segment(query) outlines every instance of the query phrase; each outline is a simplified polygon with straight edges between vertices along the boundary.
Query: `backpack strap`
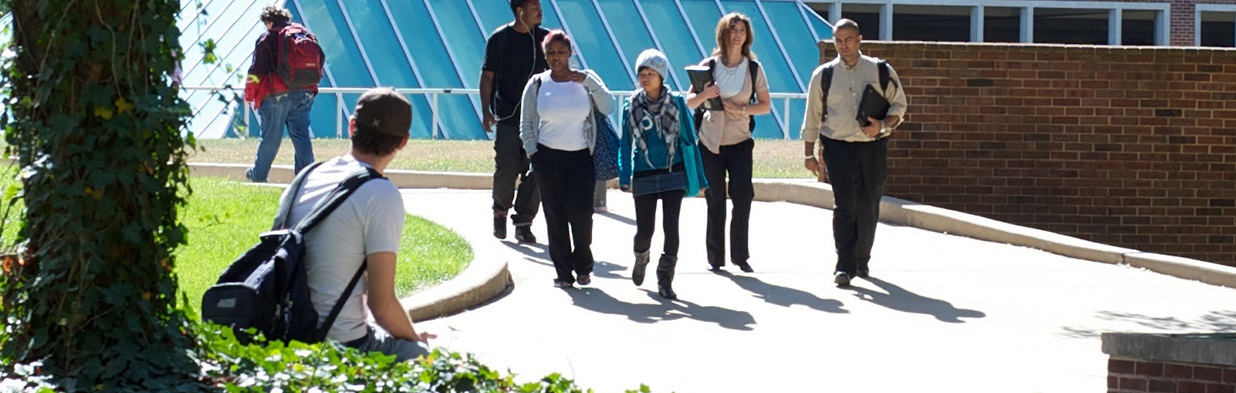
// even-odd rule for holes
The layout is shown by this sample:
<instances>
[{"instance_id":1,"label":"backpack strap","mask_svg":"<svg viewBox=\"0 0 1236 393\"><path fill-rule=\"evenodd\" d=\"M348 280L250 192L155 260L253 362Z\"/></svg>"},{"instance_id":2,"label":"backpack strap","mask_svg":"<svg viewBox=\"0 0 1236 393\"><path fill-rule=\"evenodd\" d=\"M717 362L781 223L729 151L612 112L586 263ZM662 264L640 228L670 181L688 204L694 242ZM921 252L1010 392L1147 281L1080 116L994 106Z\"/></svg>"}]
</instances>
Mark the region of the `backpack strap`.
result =
<instances>
[{"instance_id":1,"label":"backpack strap","mask_svg":"<svg viewBox=\"0 0 1236 393\"><path fill-rule=\"evenodd\" d=\"M307 233L341 204L362 185L370 179L385 178L374 169L366 167L353 173L347 178L336 186L328 195L317 203L313 208L294 228L303 235Z\"/></svg>"},{"instance_id":2,"label":"backpack strap","mask_svg":"<svg viewBox=\"0 0 1236 393\"><path fill-rule=\"evenodd\" d=\"M822 71L821 78L822 104L824 107L821 112L821 122L826 121L827 115L827 101L831 86L835 65L826 65Z\"/></svg>"},{"instance_id":3,"label":"backpack strap","mask_svg":"<svg viewBox=\"0 0 1236 393\"><path fill-rule=\"evenodd\" d=\"M317 162L312 164L297 174L289 186L289 191L285 193L280 201L279 209L272 225L272 230L282 229L286 228L286 221L291 212L292 206L299 191L303 188L303 184L309 173L325 162Z\"/></svg>"},{"instance_id":4,"label":"backpack strap","mask_svg":"<svg viewBox=\"0 0 1236 393\"><path fill-rule=\"evenodd\" d=\"M755 104L757 97L756 87L755 86L759 68L760 66L759 62L753 59L749 59L749 74L751 82L752 88L751 97L750 95L749 104Z\"/></svg>"},{"instance_id":5,"label":"backpack strap","mask_svg":"<svg viewBox=\"0 0 1236 393\"><path fill-rule=\"evenodd\" d=\"M343 307L344 301L355 289L367 267L367 259L365 259L345 289L332 307L330 312L315 334L317 338L325 339Z\"/></svg>"},{"instance_id":6,"label":"backpack strap","mask_svg":"<svg viewBox=\"0 0 1236 393\"><path fill-rule=\"evenodd\" d=\"M901 87L891 80L890 68L886 60L880 59L877 62L878 73L879 77L879 82L886 92L891 87Z\"/></svg>"},{"instance_id":7,"label":"backpack strap","mask_svg":"<svg viewBox=\"0 0 1236 393\"><path fill-rule=\"evenodd\" d=\"M756 80L760 66L759 62L753 59L749 59L749 72L751 83L751 87L752 89L750 98L748 104L753 104L757 102L757 97ZM749 132L753 132L755 127L755 120L754 115L749 115Z\"/></svg>"}]
</instances>

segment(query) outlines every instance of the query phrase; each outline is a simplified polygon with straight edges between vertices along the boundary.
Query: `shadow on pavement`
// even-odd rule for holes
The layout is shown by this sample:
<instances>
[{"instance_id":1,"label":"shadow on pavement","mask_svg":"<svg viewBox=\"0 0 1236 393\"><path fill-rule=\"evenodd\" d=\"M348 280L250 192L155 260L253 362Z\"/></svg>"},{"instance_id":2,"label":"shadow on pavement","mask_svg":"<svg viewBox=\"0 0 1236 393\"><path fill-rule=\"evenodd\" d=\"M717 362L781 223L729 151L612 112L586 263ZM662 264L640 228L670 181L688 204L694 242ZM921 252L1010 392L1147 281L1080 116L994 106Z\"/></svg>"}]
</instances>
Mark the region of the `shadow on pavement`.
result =
<instances>
[{"instance_id":1,"label":"shadow on pavement","mask_svg":"<svg viewBox=\"0 0 1236 393\"><path fill-rule=\"evenodd\" d=\"M961 318L982 318L986 316L983 312L975 310L961 309L956 308L949 302L919 295L891 283L872 277L864 279L874 284L887 293L876 291L858 286L851 287L856 293L856 297L893 310L911 313L930 314L940 321L951 323L965 323Z\"/></svg>"},{"instance_id":2,"label":"shadow on pavement","mask_svg":"<svg viewBox=\"0 0 1236 393\"><path fill-rule=\"evenodd\" d=\"M796 304L806 306L819 311L834 313L849 313L849 311L843 308L843 303L838 300L820 298L808 292L767 283L753 276L737 276L727 272L717 273L728 278L740 287L768 303L784 307L789 307Z\"/></svg>"},{"instance_id":3,"label":"shadow on pavement","mask_svg":"<svg viewBox=\"0 0 1236 393\"><path fill-rule=\"evenodd\" d=\"M1134 313L1107 311L1098 312L1096 318L1103 320L1125 323L1133 323L1143 328L1159 331L1176 332L1236 332L1236 310L1224 310L1222 311L1211 311L1190 321L1170 316L1158 317ZM1098 338L1106 328L1064 326L1062 335L1075 338Z\"/></svg>"},{"instance_id":4,"label":"shadow on pavement","mask_svg":"<svg viewBox=\"0 0 1236 393\"><path fill-rule=\"evenodd\" d=\"M651 323L686 318L704 322L714 323L724 328L735 330L750 331L755 323L754 317L750 313L711 306L702 306L682 299L674 300L663 299L652 291L644 290L649 297L660 302L660 304L636 304L623 302L609 295L603 289L591 287L566 289L575 305L588 310L606 314L625 315L631 321L641 323Z\"/></svg>"},{"instance_id":5,"label":"shadow on pavement","mask_svg":"<svg viewBox=\"0 0 1236 393\"><path fill-rule=\"evenodd\" d=\"M548 249L547 245L536 243L523 243L504 241L500 241L501 244L528 257L527 259L540 264L553 267L552 263L549 259Z\"/></svg>"},{"instance_id":6,"label":"shadow on pavement","mask_svg":"<svg viewBox=\"0 0 1236 393\"><path fill-rule=\"evenodd\" d=\"M548 249L546 245L537 244L502 242L503 245L524 255L524 259L544 266L553 267L553 264L548 254ZM610 262L595 259L592 273L595 277L610 278L627 278L617 272L627 270L627 267Z\"/></svg>"}]
</instances>

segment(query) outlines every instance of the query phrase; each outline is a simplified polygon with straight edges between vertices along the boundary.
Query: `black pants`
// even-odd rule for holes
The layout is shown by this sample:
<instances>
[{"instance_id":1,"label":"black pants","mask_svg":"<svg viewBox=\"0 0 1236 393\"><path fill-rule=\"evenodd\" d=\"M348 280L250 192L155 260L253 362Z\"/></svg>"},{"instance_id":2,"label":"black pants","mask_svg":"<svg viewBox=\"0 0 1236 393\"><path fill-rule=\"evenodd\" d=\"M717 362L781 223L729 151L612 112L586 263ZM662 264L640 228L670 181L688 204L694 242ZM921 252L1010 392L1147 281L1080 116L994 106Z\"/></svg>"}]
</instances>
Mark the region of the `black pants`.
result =
<instances>
[{"instance_id":1,"label":"black pants","mask_svg":"<svg viewBox=\"0 0 1236 393\"><path fill-rule=\"evenodd\" d=\"M639 253L650 250L652 237L655 232L656 208L658 200L662 201L662 225L664 233L663 237L664 243L662 252L666 255L677 256L680 244L679 231L679 219L681 206L685 191L681 190L672 190L659 193L643 195L634 197L637 231L634 238L634 252Z\"/></svg>"},{"instance_id":2,"label":"black pants","mask_svg":"<svg viewBox=\"0 0 1236 393\"><path fill-rule=\"evenodd\" d=\"M833 228L837 257L836 271L842 271L853 276L858 268L866 268L870 259L876 227L879 219L879 206L887 173L886 165L888 142L886 138L871 142L851 143L820 137L824 145L824 159L830 183L833 189L835 208L833 215Z\"/></svg>"},{"instance_id":3,"label":"black pants","mask_svg":"<svg viewBox=\"0 0 1236 393\"><path fill-rule=\"evenodd\" d=\"M595 179L591 153L586 149L578 151L560 151L538 144L538 149L531 161L537 176L543 204L548 237L549 253L560 281L574 282L573 272L578 275L591 274L593 267L593 256L590 248L592 237L592 207Z\"/></svg>"},{"instance_id":4,"label":"black pants","mask_svg":"<svg viewBox=\"0 0 1236 393\"><path fill-rule=\"evenodd\" d=\"M529 160L520 139L518 126L498 124L495 136L495 169L492 189L493 209L496 214L506 215L513 206L516 212L511 218L516 227L530 225L538 211L541 200L535 177L530 170ZM519 180L518 193L516 195L516 184Z\"/></svg>"},{"instance_id":5,"label":"black pants","mask_svg":"<svg viewBox=\"0 0 1236 393\"><path fill-rule=\"evenodd\" d=\"M750 139L741 143L720 147L719 154L714 154L701 144L699 148L707 181L709 186L705 193L707 204L707 220L706 241L707 259L712 266L723 266L725 261L725 232L727 191L733 206L730 224L730 260L736 262L747 262L749 255L748 242L750 211L754 195L752 180L754 140ZM727 185L726 178L727 172L729 180Z\"/></svg>"}]
</instances>

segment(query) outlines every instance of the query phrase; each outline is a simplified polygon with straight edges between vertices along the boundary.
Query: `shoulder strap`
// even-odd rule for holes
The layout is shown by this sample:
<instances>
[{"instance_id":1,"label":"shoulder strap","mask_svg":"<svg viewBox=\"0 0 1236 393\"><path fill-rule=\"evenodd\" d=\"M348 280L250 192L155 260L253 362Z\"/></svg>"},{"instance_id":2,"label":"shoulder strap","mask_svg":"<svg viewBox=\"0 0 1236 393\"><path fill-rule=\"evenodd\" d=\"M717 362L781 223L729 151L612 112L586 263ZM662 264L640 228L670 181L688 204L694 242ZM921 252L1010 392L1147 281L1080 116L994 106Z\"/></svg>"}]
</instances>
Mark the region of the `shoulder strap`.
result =
<instances>
[{"instance_id":1,"label":"shoulder strap","mask_svg":"<svg viewBox=\"0 0 1236 393\"><path fill-rule=\"evenodd\" d=\"M825 121L827 116L827 101L831 86L831 82L833 77L834 65L826 65L822 71L821 78L822 104L825 108L822 110L821 121Z\"/></svg>"},{"instance_id":2,"label":"shoulder strap","mask_svg":"<svg viewBox=\"0 0 1236 393\"><path fill-rule=\"evenodd\" d=\"M316 333L316 337L323 340L329 333L330 329L340 313L346 299L355 289L367 267L367 259L362 261L362 264L333 306L327 317Z\"/></svg>"},{"instance_id":3,"label":"shoulder strap","mask_svg":"<svg viewBox=\"0 0 1236 393\"><path fill-rule=\"evenodd\" d=\"M756 81L758 73L758 70L760 66L759 62L753 59L749 59L749 73L751 81L752 89L751 96L748 103L754 103L756 100Z\"/></svg>"},{"instance_id":4,"label":"shoulder strap","mask_svg":"<svg viewBox=\"0 0 1236 393\"><path fill-rule=\"evenodd\" d=\"M313 208L294 228L303 235L307 233L341 204L364 183L372 179L383 178L377 171L371 168L365 168L352 173L349 177L339 184L325 197L316 204Z\"/></svg>"},{"instance_id":5,"label":"shoulder strap","mask_svg":"<svg viewBox=\"0 0 1236 393\"><path fill-rule=\"evenodd\" d=\"M880 59L877 63L878 72L879 78L879 82L886 91L890 87L890 83L892 83L889 66L886 60ZM898 87L894 82L891 86Z\"/></svg>"},{"instance_id":6,"label":"shoulder strap","mask_svg":"<svg viewBox=\"0 0 1236 393\"><path fill-rule=\"evenodd\" d=\"M272 226L272 230L282 229L286 228L286 221L290 213L296 197L303 186L303 184L309 173L325 162L317 162L312 164L297 174L289 186L289 190L282 197L280 201L280 206Z\"/></svg>"}]
</instances>

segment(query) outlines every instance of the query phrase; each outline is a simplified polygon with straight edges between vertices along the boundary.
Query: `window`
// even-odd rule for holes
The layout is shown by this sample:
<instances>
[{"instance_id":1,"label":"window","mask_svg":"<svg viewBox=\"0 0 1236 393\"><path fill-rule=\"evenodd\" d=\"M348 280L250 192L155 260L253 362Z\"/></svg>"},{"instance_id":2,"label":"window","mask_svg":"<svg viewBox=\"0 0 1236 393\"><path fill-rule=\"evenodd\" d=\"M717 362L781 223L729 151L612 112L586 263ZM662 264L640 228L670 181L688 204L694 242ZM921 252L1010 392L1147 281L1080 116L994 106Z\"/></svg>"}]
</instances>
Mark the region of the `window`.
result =
<instances>
[{"instance_id":1,"label":"window","mask_svg":"<svg viewBox=\"0 0 1236 393\"><path fill-rule=\"evenodd\" d=\"M1146 46L1155 45L1155 26L1158 12L1150 10L1123 10L1122 15L1121 45L1139 45Z\"/></svg>"},{"instance_id":2,"label":"window","mask_svg":"<svg viewBox=\"0 0 1236 393\"><path fill-rule=\"evenodd\" d=\"M984 7L984 42L998 42L1013 43L1020 42L1021 14L1021 9L1008 7Z\"/></svg>"},{"instance_id":3,"label":"window","mask_svg":"<svg viewBox=\"0 0 1236 393\"><path fill-rule=\"evenodd\" d=\"M893 17L893 40L970 42L970 13L971 7L950 6L895 5Z\"/></svg>"},{"instance_id":4,"label":"window","mask_svg":"<svg viewBox=\"0 0 1236 393\"><path fill-rule=\"evenodd\" d=\"M1231 47L1236 46L1236 18L1236 12L1204 11L1199 11L1199 27L1197 43L1202 46L1219 47Z\"/></svg>"},{"instance_id":5,"label":"window","mask_svg":"<svg viewBox=\"0 0 1236 393\"><path fill-rule=\"evenodd\" d=\"M1034 8L1034 42L1043 43L1108 45L1108 27L1109 9L1059 8Z\"/></svg>"}]
</instances>

